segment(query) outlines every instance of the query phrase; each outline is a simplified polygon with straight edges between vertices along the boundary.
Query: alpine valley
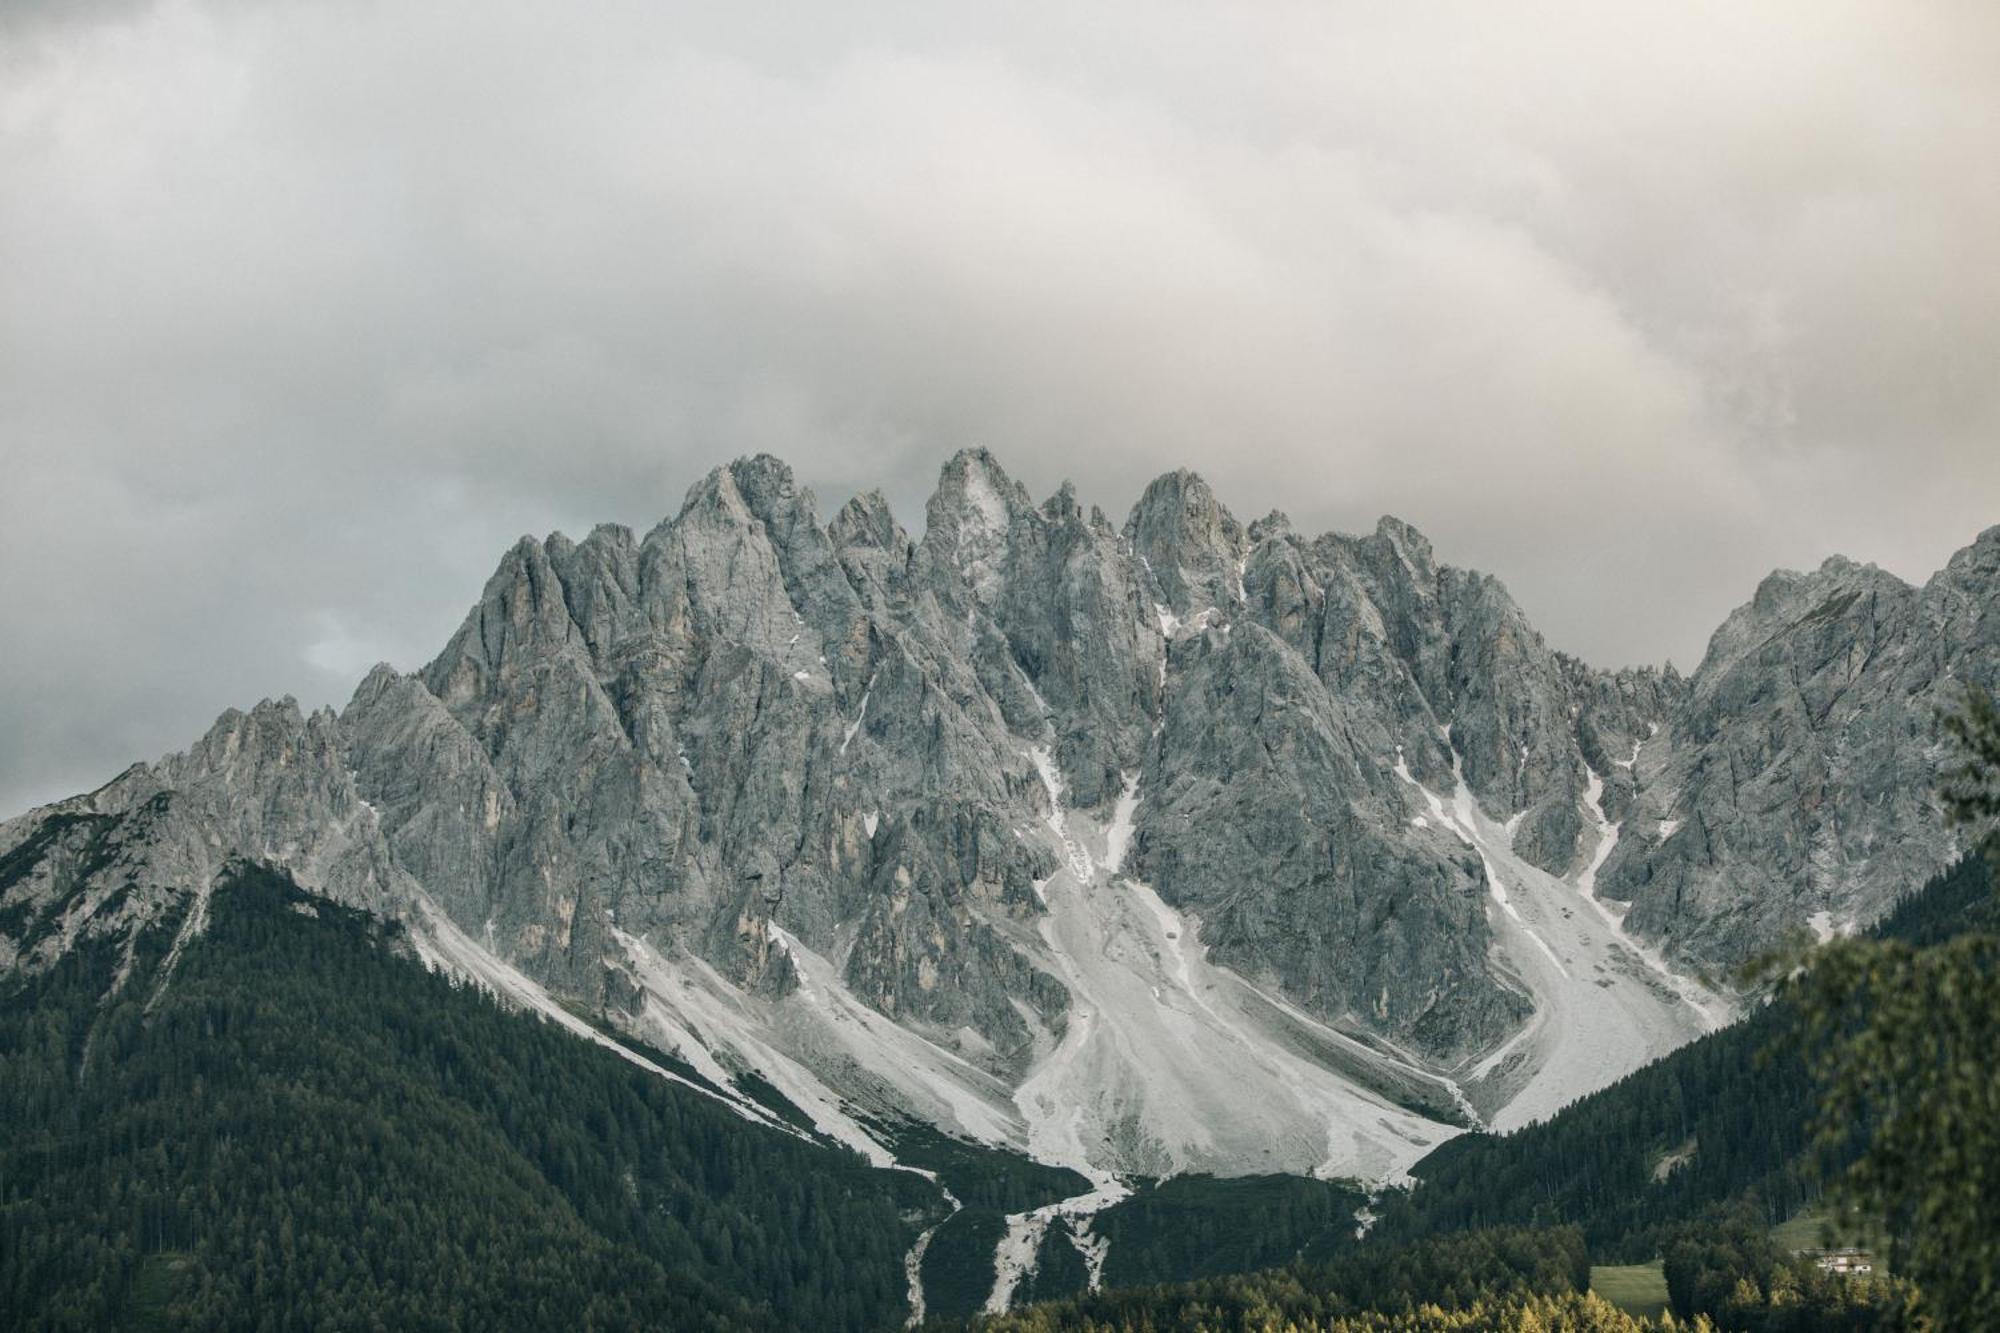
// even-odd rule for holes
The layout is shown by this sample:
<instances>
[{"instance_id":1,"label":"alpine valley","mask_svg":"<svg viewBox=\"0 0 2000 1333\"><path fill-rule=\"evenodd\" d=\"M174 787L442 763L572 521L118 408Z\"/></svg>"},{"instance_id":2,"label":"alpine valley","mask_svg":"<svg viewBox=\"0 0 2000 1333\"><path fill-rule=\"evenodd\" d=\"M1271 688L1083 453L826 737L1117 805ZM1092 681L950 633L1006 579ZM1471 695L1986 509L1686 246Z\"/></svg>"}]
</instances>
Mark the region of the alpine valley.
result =
<instances>
[{"instance_id":1,"label":"alpine valley","mask_svg":"<svg viewBox=\"0 0 2000 1333\"><path fill-rule=\"evenodd\" d=\"M1365 536L1299 534L1280 513L1242 524L1189 472L1153 481L1120 525L1064 488L1039 505L982 450L949 461L914 538L872 492L822 522L815 497L769 456L713 471L659 527L520 540L440 655L411 675L378 665L339 712L270 701L222 717L192 748L0 825L0 991L10 1075L45 1065L133 1106L165 1085L117 1085L116 1061L181 1060L147 1044L239 1041L272 1013L327 1014L327 1030L266 1053L336 1050L420 1116L467 1051L522 1045L545 1077L489 1069L447 1097L498 1109L528 1194L477 1196L468 1208L547 1208L547 1243L626 1277L617 1306L553 1312L586 1323L871 1328L1113 1283L1200 1275L1161 1249L1174 1217L1251 1208L1285 1223L1232 1261L1247 1270L1354 1231L1356 1211L1457 1134L1528 1127L1738 1018L1737 965L1780 944L1866 929L1961 854L1932 794L1945 755L1936 718L1966 684L2000 687L2000 526L1987 531L1920 588L1836 556L1811 573L1773 573L1717 631L1696 670L1598 670L1547 646L1496 578L1441 563L1422 534L1390 517ZM749 1258L775 1233L817 1235L848 1290ZM0 1180L7 1208L50 1187L66 1151L55 1145ZM168 1219L134 1241L133 1273L173 1286L146 1258L194 1248ZM821 1182L779 1206L716 1202L777 1178ZM451 1056L409 1056L432 1013L453 1032ZM518 1121L613 1125L582 1145ZM256 1068L203 1069L202 1098ZM134 1276L78 1317L137 1299Z\"/></svg>"}]
</instances>

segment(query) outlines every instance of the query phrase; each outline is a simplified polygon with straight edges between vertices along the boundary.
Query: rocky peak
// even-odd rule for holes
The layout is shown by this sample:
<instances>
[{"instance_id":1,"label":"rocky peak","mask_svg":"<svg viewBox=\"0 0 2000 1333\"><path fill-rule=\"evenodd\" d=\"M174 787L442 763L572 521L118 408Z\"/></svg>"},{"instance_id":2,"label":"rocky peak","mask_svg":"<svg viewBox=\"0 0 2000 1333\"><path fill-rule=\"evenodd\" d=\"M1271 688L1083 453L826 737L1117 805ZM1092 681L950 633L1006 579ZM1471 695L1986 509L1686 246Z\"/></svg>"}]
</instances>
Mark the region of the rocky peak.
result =
<instances>
[{"instance_id":1,"label":"rocky peak","mask_svg":"<svg viewBox=\"0 0 2000 1333\"><path fill-rule=\"evenodd\" d=\"M1816 673L1833 658L1865 654L1916 599L1916 589L1872 564L1861 564L1835 555L1810 572L1777 570L1760 582L1751 601L1736 609L1716 632L1690 683L1697 713L1705 713L1717 697L1741 698L1747 674L1781 668L1794 676Z\"/></svg>"},{"instance_id":2,"label":"rocky peak","mask_svg":"<svg viewBox=\"0 0 2000 1333\"><path fill-rule=\"evenodd\" d=\"M802 535L823 536L817 525L815 497L809 489L797 487L791 467L769 455L755 455L712 470L691 487L678 514L648 535L647 544L680 541L790 545Z\"/></svg>"},{"instance_id":3,"label":"rocky peak","mask_svg":"<svg viewBox=\"0 0 2000 1333\"><path fill-rule=\"evenodd\" d=\"M677 514L649 535L649 541L667 528L684 529L693 523L706 520L748 526L757 520L738 484L733 466L721 466L713 469L691 485Z\"/></svg>"},{"instance_id":4,"label":"rocky peak","mask_svg":"<svg viewBox=\"0 0 2000 1333\"><path fill-rule=\"evenodd\" d=\"M1990 596L2000 594L2000 524L1985 530L1971 543L1954 554L1945 567L1931 581L1931 585L1941 585Z\"/></svg>"},{"instance_id":5,"label":"rocky peak","mask_svg":"<svg viewBox=\"0 0 2000 1333\"><path fill-rule=\"evenodd\" d=\"M279 860L331 895L445 912L464 941L593 1011L643 990L671 1009L691 979L747 1028L719 1061L756 1067L777 1045L793 1073L828 1079L825 1103L949 1119L960 1097L884 1092L945 1049L991 1078L997 1126L1029 1113L1019 1081L1061 1044L1069 1006L1101 1012L1076 971L1180 955L1226 966L1326 1023L1393 1039L1447 1069L1514 1036L1527 1012L1520 963L1544 957L1506 909L1548 905L1542 925L1567 931L1584 888L1633 906L1623 925L1679 960L1723 964L1824 912L1862 921L1938 864L1952 845L1927 797L1940 692L2000 670L2000 528L1962 552L1920 595L1878 570L1842 561L1771 579L1724 630L1695 687L1671 671L1597 672L1550 649L1496 579L1439 563L1421 532L1391 517L1366 535L1300 539L1280 513L1244 529L1193 472L1158 478L1117 533L1066 484L1039 506L982 450L947 462L915 545L877 492L855 496L822 528L811 496L778 459L749 457L708 474L642 543L616 525L514 546L443 653L419 676L374 668L339 719L282 700L226 715L191 749L85 800L122 813L150 884L197 892L223 855ZM2 904L52 905L71 901L67 871L48 870ZM808 997L874 1008L863 1023L815 1027ZM853 1084L846 1037L895 1046ZM41 812L0 829L0 849L25 845ZM1082 1085L1060 1116L1120 1090ZM30 942L0 937L0 968ZM1306 1107L1318 1153L1326 1120Z\"/></svg>"},{"instance_id":6,"label":"rocky peak","mask_svg":"<svg viewBox=\"0 0 2000 1333\"><path fill-rule=\"evenodd\" d=\"M1272 510L1262 518L1253 522L1248 531L1249 540L1254 545L1269 540L1295 536L1290 517L1280 510Z\"/></svg>"},{"instance_id":7,"label":"rocky peak","mask_svg":"<svg viewBox=\"0 0 2000 1333\"><path fill-rule=\"evenodd\" d=\"M771 523L783 516L787 518L800 507L810 511L814 506L810 490L797 487L792 469L785 463L767 453L734 460L729 466L728 472L744 502L753 514L767 523Z\"/></svg>"},{"instance_id":8,"label":"rocky peak","mask_svg":"<svg viewBox=\"0 0 2000 1333\"><path fill-rule=\"evenodd\" d=\"M1074 484L1066 479L1055 493L1044 502L1041 508L1042 516L1052 524L1083 524L1084 518Z\"/></svg>"},{"instance_id":9,"label":"rocky peak","mask_svg":"<svg viewBox=\"0 0 2000 1333\"><path fill-rule=\"evenodd\" d=\"M2000 525L1984 531L1973 543L1953 555L1947 566L1926 583L1920 595L1923 616L1940 648L1959 659L1964 680L1992 691L2000 688Z\"/></svg>"},{"instance_id":10,"label":"rocky peak","mask_svg":"<svg viewBox=\"0 0 2000 1333\"><path fill-rule=\"evenodd\" d=\"M226 773L243 765L272 759L282 764L287 753L297 745L307 722L294 696L287 695L277 699L264 699L247 712L233 708L225 709L200 740L185 753L167 762L176 777Z\"/></svg>"},{"instance_id":11,"label":"rocky peak","mask_svg":"<svg viewBox=\"0 0 2000 1333\"><path fill-rule=\"evenodd\" d=\"M645 620L657 643L688 668L702 643L715 638L743 646L794 671L811 671L820 649L812 634L803 634L805 607L813 600L806 587L852 604L853 599L826 532L818 526L812 492L796 486L790 469L774 457L756 456L716 469L692 486L680 512L649 533L640 551L638 577Z\"/></svg>"},{"instance_id":12,"label":"rocky peak","mask_svg":"<svg viewBox=\"0 0 2000 1333\"><path fill-rule=\"evenodd\" d=\"M826 534L845 576L864 602L879 613L884 613L901 590L912 550L911 539L895 519L884 496L876 489L851 498L829 525Z\"/></svg>"},{"instance_id":13,"label":"rocky peak","mask_svg":"<svg viewBox=\"0 0 2000 1333\"><path fill-rule=\"evenodd\" d=\"M926 506L927 522L932 527L944 526L949 532L994 535L1007 529L1016 513L1034 508L1025 488L1009 476L988 450L976 447L959 450L941 467L939 481Z\"/></svg>"},{"instance_id":14,"label":"rocky peak","mask_svg":"<svg viewBox=\"0 0 2000 1333\"><path fill-rule=\"evenodd\" d=\"M543 545L560 582L569 613L594 658L601 660L637 625L638 573L638 545L631 530L621 525L607 524L596 526L581 544L574 544L561 534L553 534Z\"/></svg>"},{"instance_id":15,"label":"rocky peak","mask_svg":"<svg viewBox=\"0 0 2000 1333\"><path fill-rule=\"evenodd\" d=\"M449 704L460 703L486 693L494 680L515 675L547 656L583 649L582 635L569 612L567 594L542 542L525 535L512 547L488 581L480 599L442 653L425 670L427 685Z\"/></svg>"},{"instance_id":16,"label":"rocky peak","mask_svg":"<svg viewBox=\"0 0 2000 1333\"><path fill-rule=\"evenodd\" d=\"M1156 599L1184 619L1209 607L1229 608L1241 601L1240 574L1246 546L1244 530L1200 476L1184 468L1157 477L1146 489L1128 517L1123 535L1150 574Z\"/></svg>"},{"instance_id":17,"label":"rocky peak","mask_svg":"<svg viewBox=\"0 0 2000 1333\"><path fill-rule=\"evenodd\" d=\"M1428 539L1412 525L1394 516L1384 515L1378 521L1374 534L1376 541L1389 552L1402 567L1412 588L1427 589L1436 583L1437 569L1432 546Z\"/></svg>"},{"instance_id":18,"label":"rocky peak","mask_svg":"<svg viewBox=\"0 0 2000 1333\"><path fill-rule=\"evenodd\" d=\"M870 490L852 497L835 517L828 531L836 548L844 549L866 547L886 550L899 549L907 545L908 537L895 520L887 500L879 490Z\"/></svg>"},{"instance_id":19,"label":"rocky peak","mask_svg":"<svg viewBox=\"0 0 2000 1333\"><path fill-rule=\"evenodd\" d=\"M947 605L955 602L963 589L979 603L989 604L1000 594L1013 528L1021 522L1039 524L1040 518L1024 487L1010 478L985 448L958 451L943 467L937 487L926 506L927 527L920 546L929 567L944 580L933 588Z\"/></svg>"},{"instance_id":20,"label":"rocky peak","mask_svg":"<svg viewBox=\"0 0 2000 1333\"><path fill-rule=\"evenodd\" d=\"M1875 566L1833 556L1811 572L1776 571L1719 627L1660 740L1645 742L1653 777L1642 785L1628 829L1598 880L1608 893L1633 900L1630 927L1666 940L1677 956L1732 963L1780 942L1808 918L1822 931L1860 926L1937 868L1951 846L1932 792L1941 755L1936 716L1964 678L1992 682L2000 671L2000 634L1982 627L1993 592L1966 594L1953 583L1952 571L1978 561L1962 552L1920 592Z\"/></svg>"},{"instance_id":21,"label":"rocky peak","mask_svg":"<svg viewBox=\"0 0 2000 1333\"><path fill-rule=\"evenodd\" d=\"M1909 585L1871 563L1859 563L1840 555L1832 555L1813 571L1776 570L1760 582L1750 602L1731 615L1723 630L1739 620L1768 627L1793 622L1824 613L1828 600L1849 592L1868 589L1900 593L1910 592Z\"/></svg>"}]
</instances>

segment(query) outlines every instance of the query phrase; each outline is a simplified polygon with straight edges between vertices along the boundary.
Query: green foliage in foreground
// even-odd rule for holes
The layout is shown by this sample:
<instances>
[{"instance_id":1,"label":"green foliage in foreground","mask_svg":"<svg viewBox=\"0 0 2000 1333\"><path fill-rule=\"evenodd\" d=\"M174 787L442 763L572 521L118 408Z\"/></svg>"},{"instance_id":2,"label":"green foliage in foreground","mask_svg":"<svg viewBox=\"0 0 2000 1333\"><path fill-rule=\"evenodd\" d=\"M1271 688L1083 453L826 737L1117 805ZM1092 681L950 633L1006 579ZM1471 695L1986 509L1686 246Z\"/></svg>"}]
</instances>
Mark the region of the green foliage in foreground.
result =
<instances>
[{"instance_id":1,"label":"green foliage in foreground","mask_svg":"<svg viewBox=\"0 0 2000 1333\"><path fill-rule=\"evenodd\" d=\"M1795 986L1829 1091L1819 1124L1822 1138L1837 1142L1857 1122L1871 1125L1868 1144L1842 1181L1836 1195L1853 1212L1886 1220L1893 1269L1914 1279L1926 1294L1926 1305L1947 1328L1993 1326L2000 1318L2000 1065L2000 937L1976 934L1922 951L1895 942L1841 941L1821 952Z\"/></svg>"},{"instance_id":2,"label":"green foliage in foreground","mask_svg":"<svg viewBox=\"0 0 2000 1333\"><path fill-rule=\"evenodd\" d=\"M906 1304L901 1258L938 1198L927 1182L744 1121L727 1108L434 975L397 953L393 928L297 891L276 876L249 870L215 892L206 928L168 967L173 920L143 940L122 986L106 997L122 959L87 944L46 976L9 981L0 1015L0 1324L25 1328L464 1328L881 1329L899 1323Z\"/></svg>"}]
</instances>

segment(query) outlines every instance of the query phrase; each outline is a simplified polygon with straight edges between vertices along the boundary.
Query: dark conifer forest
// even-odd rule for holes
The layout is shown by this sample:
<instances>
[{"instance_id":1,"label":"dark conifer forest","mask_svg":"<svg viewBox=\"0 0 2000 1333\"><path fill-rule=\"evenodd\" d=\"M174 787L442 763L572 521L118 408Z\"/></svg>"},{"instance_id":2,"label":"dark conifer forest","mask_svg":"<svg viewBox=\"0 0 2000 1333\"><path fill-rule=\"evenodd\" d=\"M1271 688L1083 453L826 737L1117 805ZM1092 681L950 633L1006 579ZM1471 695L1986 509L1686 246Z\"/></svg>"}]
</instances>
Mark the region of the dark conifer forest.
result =
<instances>
[{"instance_id":1,"label":"dark conifer forest","mask_svg":"<svg viewBox=\"0 0 2000 1333\"><path fill-rule=\"evenodd\" d=\"M1813 1125L1820 1098L1796 1012L1783 1001L1759 1008L1737 1024L1704 1038L1571 1105L1552 1119L1508 1135L1468 1134L1448 1141L1414 1168L1418 1188L1385 1196L1380 1234L1392 1238L1495 1225L1577 1225L1600 1262L1639 1262L1659 1254L1663 1236L1690 1220L1742 1207L1772 1225L1820 1199L1828 1178L1854 1158L1860 1138L1815 1150ZM1906 899L1871 933L1925 946L2000 923L1988 865L1971 857Z\"/></svg>"},{"instance_id":2,"label":"dark conifer forest","mask_svg":"<svg viewBox=\"0 0 2000 1333\"><path fill-rule=\"evenodd\" d=\"M167 967L173 923L147 936L130 962L88 944L0 1001L0 1325L28 1328L467 1328L879 1329L899 1323L906 1306L902 1259L920 1226L943 1211L935 1188L914 1175L873 1170L855 1156L748 1123L728 1108L398 957L394 928L298 891L278 876L248 868L213 894L206 926Z\"/></svg>"},{"instance_id":3,"label":"dark conifer forest","mask_svg":"<svg viewBox=\"0 0 2000 1333\"><path fill-rule=\"evenodd\" d=\"M878 1171L846 1151L748 1122L728 1107L418 966L396 926L302 893L284 877L246 865L216 888L204 928L175 947L184 917L170 914L126 955L85 941L47 974L14 978L0 1003L0 1325L25 1328L460 1328L887 1329L907 1315L905 1256L919 1231L946 1216L940 1189L914 1173ZM1740 1329L1868 1327L1892 1301L1887 1288L1824 1283L1768 1241L1767 1227L1814 1202L1857 1145L1813 1146L1814 1083L1790 1006L1778 1002L1515 1135L1463 1135L1418 1164L1415 1189L1378 1195L1369 1240L1352 1235L1363 1194L1337 1181L1184 1179L1144 1188L1095 1222L1110 1247L1108 1292L1041 1305L992 1328L1071 1329L1284 1328L1638 1326L1586 1294L1588 1264L1665 1258L1676 1310ZM964 1318L990 1288L992 1244L1006 1214L1074 1192L1078 1177L903 1127L898 1152L930 1168L968 1206L936 1235L923 1270L934 1316ZM1923 946L2000 919L1985 865L1970 860L1904 902L1876 933ZM1045 1300L1080 1291L1084 1269L1058 1226L1024 1295ZM1428 1303L1476 1322L1392 1322Z\"/></svg>"}]
</instances>

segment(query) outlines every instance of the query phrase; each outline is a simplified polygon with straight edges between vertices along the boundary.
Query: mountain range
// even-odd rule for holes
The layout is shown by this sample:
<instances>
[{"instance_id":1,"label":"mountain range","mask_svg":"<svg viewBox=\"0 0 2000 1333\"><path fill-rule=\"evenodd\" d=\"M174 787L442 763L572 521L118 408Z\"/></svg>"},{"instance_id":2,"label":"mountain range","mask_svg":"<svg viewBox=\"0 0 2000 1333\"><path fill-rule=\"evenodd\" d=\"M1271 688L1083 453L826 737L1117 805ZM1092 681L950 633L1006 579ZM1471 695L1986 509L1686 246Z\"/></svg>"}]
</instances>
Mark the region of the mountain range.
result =
<instances>
[{"instance_id":1,"label":"mountain range","mask_svg":"<svg viewBox=\"0 0 2000 1333\"><path fill-rule=\"evenodd\" d=\"M441 654L418 672L373 669L344 709L304 712L288 698L225 714L191 748L0 825L0 974L40 975L85 943L126 952L163 921L175 937L144 983L165 991L221 877L245 861L278 870L311 893L397 922L419 956L770 1127L791 1126L896 1166L900 1133L919 1125L1079 1171L1090 1189L1009 1226L1000 1272L1058 1220L1078 1233L1136 1177L1273 1172L1390 1181L1457 1132L1529 1124L1729 1020L1734 966L1796 936L1864 927L1959 853L1931 793L1942 755L1936 718L1966 684L2000 686L2000 526L1983 533L1921 587L1836 557L1810 573L1774 572L1717 631L1696 670L1596 669L1547 645L1496 578L1442 563L1421 533L1390 517L1366 535L1301 535L1281 513L1244 525L1190 472L1160 476L1119 525L1065 487L1039 504L983 450L950 459L913 537L876 492L852 498L827 522L784 463L758 456L715 470L644 537L618 525L515 544Z\"/></svg>"}]
</instances>

